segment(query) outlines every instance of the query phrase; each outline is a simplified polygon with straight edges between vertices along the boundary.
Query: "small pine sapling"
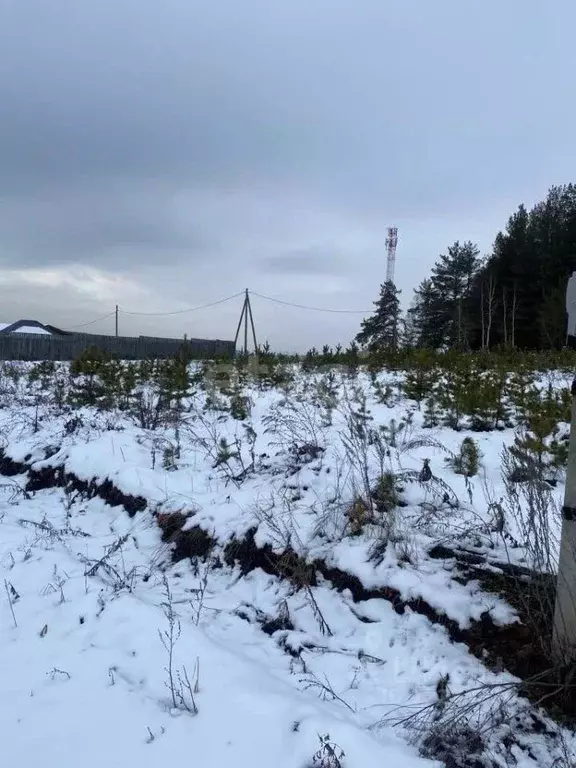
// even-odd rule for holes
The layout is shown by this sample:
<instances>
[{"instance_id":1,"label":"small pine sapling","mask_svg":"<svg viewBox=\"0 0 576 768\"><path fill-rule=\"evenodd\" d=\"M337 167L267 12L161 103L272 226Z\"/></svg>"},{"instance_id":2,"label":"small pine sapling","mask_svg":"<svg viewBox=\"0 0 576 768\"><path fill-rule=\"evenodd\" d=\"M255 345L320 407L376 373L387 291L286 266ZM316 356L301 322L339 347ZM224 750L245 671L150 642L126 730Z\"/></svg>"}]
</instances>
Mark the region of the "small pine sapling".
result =
<instances>
[{"instance_id":1,"label":"small pine sapling","mask_svg":"<svg viewBox=\"0 0 576 768\"><path fill-rule=\"evenodd\" d=\"M361 534L366 524L372 521L372 511L369 505L359 496L350 506L346 513L349 525L349 532L351 536L357 536Z\"/></svg>"},{"instance_id":2,"label":"small pine sapling","mask_svg":"<svg viewBox=\"0 0 576 768\"><path fill-rule=\"evenodd\" d=\"M478 474L481 455L477 444L472 437L465 437L462 442L458 453L451 457L446 458L446 462L453 470L457 474L463 475L468 478L472 477Z\"/></svg>"},{"instance_id":3,"label":"small pine sapling","mask_svg":"<svg viewBox=\"0 0 576 768\"><path fill-rule=\"evenodd\" d=\"M213 468L215 469L223 465L228 465L232 459L238 458L238 454L228 442L225 437L221 437L218 443L218 450L216 458L213 464Z\"/></svg>"},{"instance_id":4,"label":"small pine sapling","mask_svg":"<svg viewBox=\"0 0 576 768\"><path fill-rule=\"evenodd\" d=\"M414 367L407 371L404 380L404 393L407 398L416 401L420 411L422 402L427 398L433 396L437 379L437 373L427 358L416 359Z\"/></svg>"},{"instance_id":5,"label":"small pine sapling","mask_svg":"<svg viewBox=\"0 0 576 768\"><path fill-rule=\"evenodd\" d=\"M559 421L564 415L562 400L550 387L543 396L533 395L528 402L524 414L524 426L518 433L511 448L512 454L517 458L532 466L534 473L541 477L544 472L551 467L557 468L563 465L567 457L567 443L557 440L561 429Z\"/></svg>"},{"instance_id":6,"label":"small pine sapling","mask_svg":"<svg viewBox=\"0 0 576 768\"><path fill-rule=\"evenodd\" d=\"M176 446L170 444L163 448L163 469L167 471L173 471L177 469L177 455L178 451Z\"/></svg>"},{"instance_id":7,"label":"small pine sapling","mask_svg":"<svg viewBox=\"0 0 576 768\"><path fill-rule=\"evenodd\" d=\"M437 427L440 423L441 417L440 412L440 408L436 393L432 393L426 402L423 420L423 427L426 429L431 429Z\"/></svg>"},{"instance_id":8,"label":"small pine sapling","mask_svg":"<svg viewBox=\"0 0 576 768\"><path fill-rule=\"evenodd\" d=\"M407 426L407 423L403 421L396 422L396 419L391 419L388 425L383 425L379 428L391 449L392 448L398 448L398 438L403 432Z\"/></svg>"},{"instance_id":9,"label":"small pine sapling","mask_svg":"<svg viewBox=\"0 0 576 768\"><path fill-rule=\"evenodd\" d=\"M397 479L393 472L384 472L379 478L373 491L372 496L376 510L381 515L385 515L390 513L399 505L399 496L397 488Z\"/></svg>"},{"instance_id":10,"label":"small pine sapling","mask_svg":"<svg viewBox=\"0 0 576 768\"><path fill-rule=\"evenodd\" d=\"M438 397L439 406L444 411L443 424L457 431L461 430L461 419L466 412L471 390L475 389L476 381L468 364L464 361L459 365L455 364L448 372L443 385L439 390Z\"/></svg>"}]
</instances>

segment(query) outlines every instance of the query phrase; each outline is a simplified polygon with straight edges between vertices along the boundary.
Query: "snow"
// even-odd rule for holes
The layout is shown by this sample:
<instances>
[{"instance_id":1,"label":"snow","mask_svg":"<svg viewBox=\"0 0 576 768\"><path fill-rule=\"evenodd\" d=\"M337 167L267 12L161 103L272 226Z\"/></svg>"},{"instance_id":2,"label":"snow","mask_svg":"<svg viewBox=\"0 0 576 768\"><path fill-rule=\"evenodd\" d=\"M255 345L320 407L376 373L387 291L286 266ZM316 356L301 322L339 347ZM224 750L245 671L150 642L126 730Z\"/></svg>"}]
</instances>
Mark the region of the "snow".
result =
<instances>
[{"instance_id":1,"label":"snow","mask_svg":"<svg viewBox=\"0 0 576 768\"><path fill-rule=\"evenodd\" d=\"M80 408L71 413L46 403L37 421L35 405L16 401L0 410L0 429L5 455L38 470L58 467L84 481L110 479L122 493L145 498L147 507L131 518L123 508L54 487L23 495L26 477L6 478L0 493L0 626L2 755L6 764L33 765L39 758L46 768L137 765L143 768L185 759L203 766L309 768L325 734L345 752L344 768L388 765L409 768L435 764L419 756L405 729L393 729L388 722L400 708L424 707L435 701L438 681L449 672L451 691L514 682L510 674L490 671L461 643L452 642L445 628L409 608L398 614L390 601L376 597L359 602L324 579L306 589L294 590L286 580L257 568L243 575L239 568L185 560L173 565L153 513L179 510L191 516L186 527L199 526L214 538L216 558L230 540L257 528L255 542L281 552L287 543L307 561L317 559L359 578L366 589L393 588L404 600L421 599L464 630L488 611L497 625L518 621L515 611L503 599L483 591L479 583L455 581L454 564L427 555L433 545L464 529L473 547L475 535L494 561L507 559L505 547L487 525L486 487L497 499L502 493L499 454L513 438L513 430L476 435L483 455L481 475L467 482L446 466L443 452L428 445L403 452L401 442L388 461L395 470L420 470L424 457L463 504L457 509L441 503L436 513L426 512L435 492L417 483L405 482L402 496L408 505L395 511L395 529L409 555L406 560L390 542L375 560L374 545L382 533L369 527L361 536L346 536L342 500L353 501L356 477L347 462L343 442L347 413L338 406L326 421L318 408L308 413L312 375L297 379L295 403L303 403L302 443L315 441L325 450L292 474L283 418L282 392L249 388L257 470L240 483L216 467L207 452L212 438L242 439L243 461L250 460L245 424L217 411L203 411L203 394L190 402L195 415L180 432L181 449L176 469L164 469L161 450L175 439L172 428L144 429L126 413ZM167 601L178 618L181 633L174 647L174 673L186 671L196 691L197 714L173 706L167 683L168 656L160 635L169 628ZM422 433L421 415L402 397L389 406L374 401L367 377L359 377L375 424L398 423L411 412L411 435ZM559 749L545 734L524 734L525 751L516 752L517 766L552 768ZM468 433L437 429L432 436L453 452ZM529 703L513 694L507 703L509 720L530 711ZM291 625L267 634L261 624L285 614ZM492 747L501 750L502 733L496 730ZM378 468L375 455L367 456L371 473ZM382 384L395 381L395 375L383 373ZM573 748L572 734L562 731L566 743ZM92 567L107 554L107 567ZM73 429L66 426L73 417L81 420ZM562 484L553 493L560 500ZM350 385L340 380L340 392Z\"/></svg>"},{"instance_id":2,"label":"snow","mask_svg":"<svg viewBox=\"0 0 576 768\"><path fill-rule=\"evenodd\" d=\"M36 326L21 326L14 331L14 333L26 333L42 335L51 335L50 331L40 327ZM0 331L3 330L14 323L4 323L0 322Z\"/></svg>"},{"instance_id":3,"label":"snow","mask_svg":"<svg viewBox=\"0 0 576 768\"><path fill-rule=\"evenodd\" d=\"M50 331L40 327L36 326L22 326L14 331L16 333L25 333L43 335L51 335Z\"/></svg>"},{"instance_id":4,"label":"snow","mask_svg":"<svg viewBox=\"0 0 576 768\"><path fill-rule=\"evenodd\" d=\"M346 718L339 708L299 689L289 672L287 658L270 639L233 614L233 608L243 600L251 601L263 592L263 603L278 600L280 586L257 574L235 590L232 578L214 584L202 621L196 627L191 618L194 612L189 599L183 602L182 588L173 595L182 613L182 634L177 644L177 663L186 664L190 675L196 659L200 660L198 716L172 712L164 684L166 655L157 633L167 624L159 606L164 598L161 580L138 585L132 593L107 594L106 585L97 578L85 579L76 551L96 556L123 531L138 538L138 548L125 548L125 567L144 567L146 545L151 553L158 544L156 534L140 522L130 523L124 512L112 511L102 501L91 501L78 522L91 530L90 539L67 537L64 545L39 536L33 526L18 523L23 504L5 510L1 561L7 579L20 595L13 606L17 624L15 628L7 601L1 604L3 678L0 717L3 724L3 751L8 765L17 760L25 765L41 754L44 766L75 766L80 758L86 767L127 762L146 766L189 753L200 765L269 765L271 757L278 766L304 766L318 747L317 734L329 733L339 740L351 766L375 765L383 758L409 768L424 763L392 733L374 735L362 727L361 718ZM54 522L61 514L63 500L58 492L47 492L40 503L27 502L27 514L38 522L48 515ZM185 578L190 587L195 583L190 573Z\"/></svg>"}]
</instances>

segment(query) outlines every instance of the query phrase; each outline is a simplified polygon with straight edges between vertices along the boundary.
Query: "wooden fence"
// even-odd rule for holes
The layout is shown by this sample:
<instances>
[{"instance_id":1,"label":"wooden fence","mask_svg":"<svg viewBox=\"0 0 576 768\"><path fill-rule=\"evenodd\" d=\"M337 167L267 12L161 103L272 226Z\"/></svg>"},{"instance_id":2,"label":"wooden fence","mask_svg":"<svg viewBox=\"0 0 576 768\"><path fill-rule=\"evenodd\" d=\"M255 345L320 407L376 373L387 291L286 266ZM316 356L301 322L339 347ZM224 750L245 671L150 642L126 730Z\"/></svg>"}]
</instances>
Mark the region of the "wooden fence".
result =
<instances>
[{"instance_id":1,"label":"wooden fence","mask_svg":"<svg viewBox=\"0 0 576 768\"><path fill-rule=\"evenodd\" d=\"M72 334L63 336L21 333L5 334L0 333L0 360L12 360L35 361L49 360L54 361L75 359L88 348L95 347L115 357L126 360L159 359L173 357L185 344L193 358L210 359L217 357L233 357L235 353L235 343L231 341L194 339L175 339L143 336L137 337L128 337L87 334Z\"/></svg>"}]
</instances>

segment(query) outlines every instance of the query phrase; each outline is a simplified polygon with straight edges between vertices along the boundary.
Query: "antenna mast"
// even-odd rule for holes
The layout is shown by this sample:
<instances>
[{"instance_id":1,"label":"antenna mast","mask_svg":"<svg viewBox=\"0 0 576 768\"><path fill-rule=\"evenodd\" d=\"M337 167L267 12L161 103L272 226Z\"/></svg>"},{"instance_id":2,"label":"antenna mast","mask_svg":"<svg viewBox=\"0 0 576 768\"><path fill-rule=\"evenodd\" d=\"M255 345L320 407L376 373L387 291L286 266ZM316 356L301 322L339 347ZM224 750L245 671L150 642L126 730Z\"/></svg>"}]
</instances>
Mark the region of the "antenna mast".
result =
<instances>
[{"instance_id":1,"label":"antenna mast","mask_svg":"<svg viewBox=\"0 0 576 768\"><path fill-rule=\"evenodd\" d=\"M387 254L387 268L386 281L394 283L396 254L396 250L398 238L398 231L396 227L388 227L388 236L386 240Z\"/></svg>"}]
</instances>

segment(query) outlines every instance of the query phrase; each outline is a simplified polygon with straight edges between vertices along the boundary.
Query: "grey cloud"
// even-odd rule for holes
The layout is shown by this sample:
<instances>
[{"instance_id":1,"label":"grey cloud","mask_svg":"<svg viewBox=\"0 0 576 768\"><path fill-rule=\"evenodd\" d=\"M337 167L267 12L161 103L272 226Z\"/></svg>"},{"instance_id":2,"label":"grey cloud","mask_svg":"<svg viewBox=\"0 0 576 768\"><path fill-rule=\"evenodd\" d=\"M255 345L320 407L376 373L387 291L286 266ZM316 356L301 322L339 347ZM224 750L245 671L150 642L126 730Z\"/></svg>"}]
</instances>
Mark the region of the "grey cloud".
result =
<instances>
[{"instance_id":1,"label":"grey cloud","mask_svg":"<svg viewBox=\"0 0 576 768\"><path fill-rule=\"evenodd\" d=\"M97 4L50 4L35 0L20 4L4 1L6 23L1 31L0 142L4 189L16 179L27 183L118 173L152 181L167 176L185 183L237 183L262 178L295 179L300 185L347 202L417 209L447 201L458 204L462 187L468 184L461 163L475 168L475 195L483 195L498 167L513 168L526 177L524 152L540 144L541 130L549 124L546 110L533 110L533 90L546 85L546 102L556 101L565 87L560 77L548 78L537 58L546 25L560 38L576 11L566 2L562 26L536 2L487 3L463 10L457 0L411 3L409 11L375 0L356 3L294 0L285 6L254 0L209 5L181 0L164 3L102 0ZM560 44L555 44L555 72L572 57ZM556 139L568 143L570 130L559 126ZM523 8L524 36L519 35L517 9ZM519 42L515 51L510 33L514 32ZM515 86L501 74L504 66Z\"/></svg>"},{"instance_id":2,"label":"grey cloud","mask_svg":"<svg viewBox=\"0 0 576 768\"><path fill-rule=\"evenodd\" d=\"M273 274L287 274L320 275L337 273L347 266L345 261L340 257L315 248L311 248L305 251L282 253L263 259L260 263L264 271Z\"/></svg>"},{"instance_id":3,"label":"grey cloud","mask_svg":"<svg viewBox=\"0 0 576 768\"><path fill-rule=\"evenodd\" d=\"M176 262L192 257L200 258L214 243L208 243L208 235L202 232L202 221L195 221L192 212L188 219L182 220L171 204L170 193L163 189L155 190L132 185L119 186L111 181L107 184L93 183L92 188L82 186L54 190L52 194L8 200L0 208L0 263L23 267L72 262L96 265L115 262L121 270L126 259L129 264L160 263L166 259Z\"/></svg>"},{"instance_id":4,"label":"grey cloud","mask_svg":"<svg viewBox=\"0 0 576 768\"><path fill-rule=\"evenodd\" d=\"M483 4L448 0L392 3L381 0L289 0L222 0L216 4L191 0L99 0L93 3L0 0L0 267L82 263L130 274L162 291L165 303L186 298L191 281L211 298L252 281L266 294L290 290L292 300L313 286L320 303L323 275L348 275L350 294L334 294L334 300L371 306L373 288L383 276L385 228L390 223L402 227L397 275L406 298L440 251L455 238L467 239L472 221L483 251L518 202L538 200L550 184L572 180L576 174L571 93L574 58L572 39L576 8L569 0L546 4L536 0L488 0ZM318 275L310 285L285 284L285 277ZM295 335L308 334L311 324L289 324ZM319 335L330 330L315 319Z\"/></svg>"}]
</instances>

